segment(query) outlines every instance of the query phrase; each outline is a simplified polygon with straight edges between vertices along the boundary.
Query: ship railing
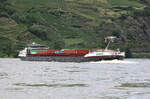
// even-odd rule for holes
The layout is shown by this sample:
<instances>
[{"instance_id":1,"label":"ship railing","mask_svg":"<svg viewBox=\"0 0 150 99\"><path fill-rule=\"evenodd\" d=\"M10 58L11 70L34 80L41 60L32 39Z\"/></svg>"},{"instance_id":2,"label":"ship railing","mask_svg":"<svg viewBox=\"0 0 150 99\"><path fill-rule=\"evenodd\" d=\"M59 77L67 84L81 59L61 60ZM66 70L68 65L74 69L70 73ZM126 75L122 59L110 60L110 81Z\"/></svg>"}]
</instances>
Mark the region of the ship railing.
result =
<instances>
[{"instance_id":1,"label":"ship railing","mask_svg":"<svg viewBox=\"0 0 150 99\"><path fill-rule=\"evenodd\" d=\"M43 50L41 49L45 50L48 50L50 48L27 48L30 50Z\"/></svg>"}]
</instances>

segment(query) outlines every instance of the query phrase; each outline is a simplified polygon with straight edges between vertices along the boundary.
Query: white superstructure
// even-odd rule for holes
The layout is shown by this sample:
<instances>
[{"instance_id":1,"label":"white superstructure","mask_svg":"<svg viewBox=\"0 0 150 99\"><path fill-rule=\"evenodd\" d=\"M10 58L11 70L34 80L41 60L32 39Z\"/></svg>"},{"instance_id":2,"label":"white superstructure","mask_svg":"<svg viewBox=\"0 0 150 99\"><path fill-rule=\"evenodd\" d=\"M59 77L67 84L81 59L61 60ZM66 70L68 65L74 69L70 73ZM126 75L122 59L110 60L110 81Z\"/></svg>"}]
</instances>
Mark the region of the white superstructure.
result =
<instances>
[{"instance_id":1,"label":"white superstructure","mask_svg":"<svg viewBox=\"0 0 150 99\"><path fill-rule=\"evenodd\" d=\"M26 57L27 53L27 48L25 48L25 49L20 51L18 56L21 57Z\"/></svg>"},{"instance_id":2,"label":"white superstructure","mask_svg":"<svg viewBox=\"0 0 150 99\"><path fill-rule=\"evenodd\" d=\"M121 57L125 57L125 52L121 52L118 50L113 50L105 49L101 49L99 50L95 50L90 52L83 57L116 57L114 56L118 57L116 56Z\"/></svg>"},{"instance_id":3,"label":"white superstructure","mask_svg":"<svg viewBox=\"0 0 150 99\"><path fill-rule=\"evenodd\" d=\"M124 58L125 56L125 52L120 52L120 50L119 49L115 50L108 49L108 47L109 47L111 42L114 42L114 39L117 37L111 36L108 37L107 38L106 36L105 41L108 41L108 43L105 49L102 49L92 50L87 54L83 57L103 57L107 58L108 56L108 58L113 57L111 58L116 57Z\"/></svg>"}]
</instances>

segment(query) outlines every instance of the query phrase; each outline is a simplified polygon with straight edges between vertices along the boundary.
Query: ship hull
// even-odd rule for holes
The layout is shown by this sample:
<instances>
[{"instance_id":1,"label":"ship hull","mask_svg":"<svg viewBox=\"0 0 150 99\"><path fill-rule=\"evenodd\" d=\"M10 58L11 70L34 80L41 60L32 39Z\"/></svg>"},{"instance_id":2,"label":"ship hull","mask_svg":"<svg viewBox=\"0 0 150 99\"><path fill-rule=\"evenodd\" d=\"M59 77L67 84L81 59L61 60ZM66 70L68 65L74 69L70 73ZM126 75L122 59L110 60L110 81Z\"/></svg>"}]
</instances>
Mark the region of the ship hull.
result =
<instances>
[{"instance_id":1,"label":"ship hull","mask_svg":"<svg viewBox=\"0 0 150 99\"><path fill-rule=\"evenodd\" d=\"M65 57L51 56L53 57L49 56L28 56L26 57L21 57L21 60L28 61L47 61L52 62L50 61L63 62L85 62L96 61L107 60L111 60L116 59L121 60L124 58L121 56L108 56L94 57L80 57L82 56L78 57Z\"/></svg>"}]
</instances>

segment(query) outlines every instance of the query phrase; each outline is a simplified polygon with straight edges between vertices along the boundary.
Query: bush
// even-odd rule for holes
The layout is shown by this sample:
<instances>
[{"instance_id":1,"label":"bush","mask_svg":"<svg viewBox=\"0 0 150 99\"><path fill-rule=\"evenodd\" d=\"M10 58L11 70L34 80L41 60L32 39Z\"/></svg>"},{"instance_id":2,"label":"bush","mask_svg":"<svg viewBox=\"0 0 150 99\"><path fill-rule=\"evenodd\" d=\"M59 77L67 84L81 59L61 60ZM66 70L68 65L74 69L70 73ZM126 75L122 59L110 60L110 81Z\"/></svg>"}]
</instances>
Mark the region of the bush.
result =
<instances>
[{"instance_id":1,"label":"bush","mask_svg":"<svg viewBox=\"0 0 150 99\"><path fill-rule=\"evenodd\" d=\"M57 40L59 41L55 41L54 44L54 49L60 49L64 48L65 43L63 41Z\"/></svg>"},{"instance_id":2,"label":"bush","mask_svg":"<svg viewBox=\"0 0 150 99\"><path fill-rule=\"evenodd\" d=\"M4 17L9 18L9 16L7 12L0 12L0 17Z\"/></svg>"},{"instance_id":3,"label":"bush","mask_svg":"<svg viewBox=\"0 0 150 99\"><path fill-rule=\"evenodd\" d=\"M134 17L139 16L150 16L150 7L146 7L142 10L134 10L133 15L134 13Z\"/></svg>"},{"instance_id":4,"label":"bush","mask_svg":"<svg viewBox=\"0 0 150 99\"><path fill-rule=\"evenodd\" d=\"M130 15L126 14L120 14L122 15L118 18L122 20L128 19L126 18Z\"/></svg>"},{"instance_id":5,"label":"bush","mask_svg":"<svg viewBox=\"0 0 150 99\"><path fill-rule=\"evenodd\" d=\"M0 17L8 17L12 15L13 15L13 14L15 11L12 7L7 1L8 0L0 0L1 4L0 2Z\"/></svg>"},{"instance_id":6,"label":"bush","mask_svg":"<svg viewBox=\"0 0 150 99\"><path fill-rule=\"evenodd\" d=\"M0 51L0 57L16 57L17 56L17 52L16 45L14 44L15 43L10 40L6 38L2 37L0 37L0 46L1 44Z\"/></svg>"},{"instance_id":7,"label":"bush","mask_svg":"<svg viewBox=\"0 0 150 99\"><path fill-rule=\"evenodd\" d=\"M59 17L64 14L66 13L62 10L54 9L55 10L50 10L49 13L55 16Z\"/></svg>"},{"instance_id":8,"label":"bush","mask_svg":"<svg viewBox=\"0 0 150 99\"><path fill-rule=\"evenodd\" d=\"M47 34L48 30L45 28L39 25L34 25L30 27L29 30L30 32L43 40L46 40L47 38Z\"/></svg>"},{"instance_id":9,"label":"bush","mask_svg":"<svg viewBox=\"0 0 150 99\"><path fill-rule=\"evenodd\" d=\"M132 54L130 48L126 48L125 53L126 53L125 57L126 55L126 58L132 58Z\"/></svg>"},{"instance_id":10,"label":"bush","mask_svg":"<svg viewBox=\"0 0 150 99\"><path fill-rule=\"evenodd\" d=\"M7 2L9 0L0 0L1 3Z\"/></svg>"},{"instance_id":11,"label":"bush","mask_svg":"<svg viewBox=\"0 0 150 99\"><path fill-rule=\"evenodd\" d=\"M12 18L18 22L16 23L22 23L27 25L30 26L34 24L38 23L38 18L37 20L36 15L25 13L17 13L13 14Z\"/></svg>"},{"instance_id":12,"label":"bush","mask_svg":"<svg viewBox=\"0 0 150 99\"><path fill-rule=\"evenodd\" d=\"M113 30L112 33L112 35L118 38L120 37L120 32L122 31L118 30Z\"/></svg>"}]
</instances>

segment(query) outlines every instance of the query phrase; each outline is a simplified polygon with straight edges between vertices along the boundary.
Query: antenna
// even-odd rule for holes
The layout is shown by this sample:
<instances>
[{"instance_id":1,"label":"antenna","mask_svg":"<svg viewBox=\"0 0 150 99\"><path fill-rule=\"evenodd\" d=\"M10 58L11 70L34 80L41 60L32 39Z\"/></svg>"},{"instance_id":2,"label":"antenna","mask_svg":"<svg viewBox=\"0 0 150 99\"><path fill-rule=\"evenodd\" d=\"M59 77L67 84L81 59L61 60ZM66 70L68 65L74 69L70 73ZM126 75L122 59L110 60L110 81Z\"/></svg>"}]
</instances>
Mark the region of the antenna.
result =
<instances>
[{"instance_id":1,"label":"antenna","mask_svg":"<svg viewBox=\"0 0 150 99\"><path fill-rule=\"evenodd\" d=\"M106 50L107 50L110 44L110 42L115 42L113 41L117 38L114 36L109 36L105 38L106 43L108 40L108 43L105 49Z\"/></svg>"}]
</instances>

